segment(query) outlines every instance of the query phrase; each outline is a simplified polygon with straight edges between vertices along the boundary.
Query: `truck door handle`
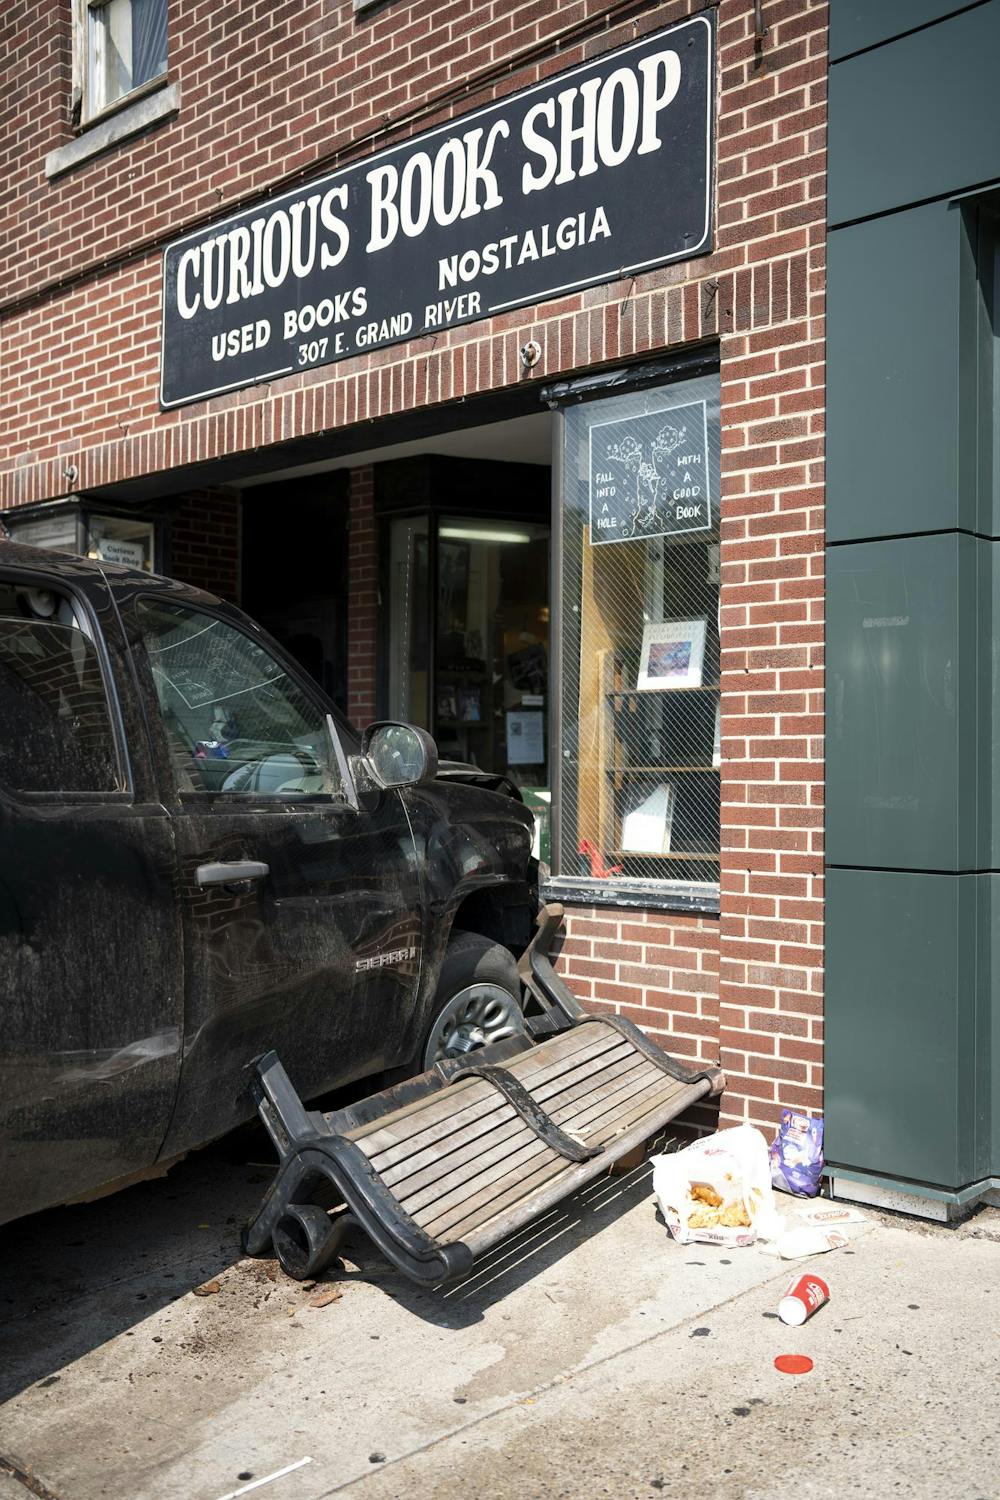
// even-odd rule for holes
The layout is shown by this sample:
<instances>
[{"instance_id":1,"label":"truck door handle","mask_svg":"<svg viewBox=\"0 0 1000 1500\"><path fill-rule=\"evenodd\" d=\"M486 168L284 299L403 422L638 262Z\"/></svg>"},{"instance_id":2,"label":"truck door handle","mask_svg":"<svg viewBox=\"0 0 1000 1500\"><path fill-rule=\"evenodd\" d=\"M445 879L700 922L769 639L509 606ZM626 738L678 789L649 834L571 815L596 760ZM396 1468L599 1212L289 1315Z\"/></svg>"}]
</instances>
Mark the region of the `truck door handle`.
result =
<instances>
[{"instance_id":1,"label":"truck door handle","mask_svg":"<svg viewBox=\"0 0 1000 1500\"><path fill-rule=\"evenodd\" d=\"M269 873L269 866L266 862L248 860L243 861L206 863L196 867L196 882L199 887L218 884L227 885L264 879Z\"/></svg>"}]
</instances>

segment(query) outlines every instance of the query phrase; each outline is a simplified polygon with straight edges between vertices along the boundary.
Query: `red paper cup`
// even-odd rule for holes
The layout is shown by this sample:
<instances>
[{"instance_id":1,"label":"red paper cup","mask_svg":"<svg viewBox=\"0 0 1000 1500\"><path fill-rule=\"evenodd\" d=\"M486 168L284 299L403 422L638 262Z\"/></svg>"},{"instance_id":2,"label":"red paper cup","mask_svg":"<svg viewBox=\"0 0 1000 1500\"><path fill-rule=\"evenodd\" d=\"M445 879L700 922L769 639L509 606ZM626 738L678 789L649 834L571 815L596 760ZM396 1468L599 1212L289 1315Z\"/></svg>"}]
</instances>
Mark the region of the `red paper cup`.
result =
<instances>
[{"instance_id":1,"label":"red paper cup","mask_svg":"<svg viewBox=\"0 0 1000 1500\"><path fill-rule=\"evenodd\" d=\"M830 1299L830 1288L823 1279L811 1273L805 1273L795 1278L778 1304L778 1316L786 1325L797 1326L802 1324L816 1311Z\"/></svg>"}]
</instances>

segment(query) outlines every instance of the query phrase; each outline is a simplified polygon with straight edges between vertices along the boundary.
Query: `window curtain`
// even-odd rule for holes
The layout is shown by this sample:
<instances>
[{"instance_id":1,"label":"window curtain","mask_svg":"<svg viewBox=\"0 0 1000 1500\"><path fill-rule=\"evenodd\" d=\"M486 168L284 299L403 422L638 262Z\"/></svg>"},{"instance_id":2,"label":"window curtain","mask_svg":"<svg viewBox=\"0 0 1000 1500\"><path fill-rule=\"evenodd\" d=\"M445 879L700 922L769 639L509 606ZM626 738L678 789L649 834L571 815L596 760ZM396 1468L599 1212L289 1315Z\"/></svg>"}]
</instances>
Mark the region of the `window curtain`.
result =
<instances>
[{"instance_id":1,"label":"window curtain","mask_svg":"<svg viewBox=\"0 0 1000 1500\"><path fill-rule=\"evenodd\" d=\"M136 87L163 73L167 64L167 0L132 0L132 38L133 52L132 87Z\"/></svg>"}]
</instances>

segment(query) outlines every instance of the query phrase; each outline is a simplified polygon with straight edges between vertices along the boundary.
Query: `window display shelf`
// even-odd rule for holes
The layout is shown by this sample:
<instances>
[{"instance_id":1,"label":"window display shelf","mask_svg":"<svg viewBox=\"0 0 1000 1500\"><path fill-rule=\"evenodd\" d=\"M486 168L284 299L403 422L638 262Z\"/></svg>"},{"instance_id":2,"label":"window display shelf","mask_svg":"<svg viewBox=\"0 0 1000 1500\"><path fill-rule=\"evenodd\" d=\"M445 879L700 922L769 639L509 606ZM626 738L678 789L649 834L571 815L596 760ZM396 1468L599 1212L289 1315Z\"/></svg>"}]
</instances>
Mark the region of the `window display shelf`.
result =
<instances>
[{"instance_id":1,"label":"window display shelf","mask_svg":"<svg viewBox=\"0 0 1000 1500\"><path fill-rule=\"evenodd\" d=\"M708 765L641 765L617 764L606 767L606 775L629 775L642 776L666 774L718 774L719 767Z\"/></svg>"},{"instance_id":2,"label":"window display shelf","mask_svg":"<svg viewBox=\"0 0 1000 1500\"><path fill-rule=\"evenodd\" d=\"M662 871L660 878L712 878L719 863L719 768L713 764L718 686L716 682L658 690L623 686L626 668L617 652L610 650L601 662L603 708L597 746L604 790L599 799L601 842L608 851L607 860L626 877L638 871Z\"/></svg>"},{"instance_id":3,"label":"window display shelf","mask_svg":"<svg viewBox=\"0 0 1000 1500\"><path fill-rule=\"evenodd\" d=\"M721 855L717 853L674 851L660 853L628 851L612 851L612 857L616 860L651 860L699 862L719 863Z\"/></svg>"},{"instance_id":4,"label":"window display shelf","mask_svg":"<svg viewBox=\"0 0 1000 1500\"><path fill-rule=\"evenodd\" d=\"M605 695L614 703L618 700L646 700L652 697L662 700L679 694L702 693L717 693L721 684L717 682L702 685L678 686L665 689L639 688L614 690Z\"/></svg>"}]
</instances>

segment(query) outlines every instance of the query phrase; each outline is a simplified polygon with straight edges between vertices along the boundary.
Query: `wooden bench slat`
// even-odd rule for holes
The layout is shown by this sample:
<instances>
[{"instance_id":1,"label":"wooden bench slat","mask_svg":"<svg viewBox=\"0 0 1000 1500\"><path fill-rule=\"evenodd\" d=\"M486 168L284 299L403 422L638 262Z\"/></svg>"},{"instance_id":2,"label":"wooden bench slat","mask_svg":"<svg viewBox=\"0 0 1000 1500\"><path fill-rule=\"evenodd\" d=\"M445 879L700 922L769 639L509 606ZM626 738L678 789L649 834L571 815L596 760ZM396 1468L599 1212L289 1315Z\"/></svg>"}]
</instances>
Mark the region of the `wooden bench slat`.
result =
<instances>
[{"instance_id":1,"label":"wooden bench slat","mask_svg":"<svg viewBox=\"0 0 1000 1500\"><path fill-rule=\"evenodd\" d=\"M474 1256L478 1256L502 1239L516 1232L586 1183L599 1176L608 1163L596 1160L571 1167L570 1172L540 1183L513 1205L482 1221L475 1227L462 1228L453 1238L462 1240ZM686 1085L666 1105L655 1108L646 1116L638 1120L621 1139L622 1150L627 1151L646 1140L666 1123L698 1100L711 1092L711 1084L705 1079Z\"/></svg>"},{"instance_id":2,"label":"wooden bench slat","mask_svg":"<svg viewBox=\"0 0 1000 1500\"><path fill-rule=\"evenodd\" d=\"M475 1177L482 1169L525 1145L544 1143L517 1118L469 1139L459 1149L429 1165L412 1176L392 1184L393 1193L410 1214L422 1209L444 1193ZM596 1079L589 1077L554 1097L560 1103L559 1120L569 1119L570 1114L599 1089L605 1098L612 1086L620 1086L641 1069L649 1071L650 1063L633 1052ZM556 1118L550 1099L543 1105L547 1113Z\"/></svg>"},{"instance_id":3,"label":"wooden bench slat","mask_svg":"<svg viewBox=\"0 0 1000 1500\"><path fill-rule=\"evenodd\" d=\"M548 1147L518 1118L512 1130L501 1138L490 1135L484 1138L474 1158L461 1163L451 1172L444 1174L404 1197L397 1194L405 1211L420 1222L420 1215L446 1199L451 1199L473 1184L484 1182L492 1169L502 1166L506 1169L513 1160L532 1155L535 1149L549 1151Z\"/></svg>"},{"instance_id":4,"label":"wooden bench slat","mask_svg":"<svg viewBox=\"0 0 1000 1500\"><path fill-rule=\"evenodd\" d=\"M380 1174L432 1144L437 1144L497 1107L499 1098L496 1088L482 1080L475 1080L476 1092L474 1096L464 1096L467 1101L459 1110L443 1109L430 1124L423 1113L413 1119L413 1131L402 1139L392 1138L372 1150L374 1136L357 1140L358 1144ZM546 1067L544 1082L537 1082L533 1075L519 1074L519 1080L539 1099L546 1098L562 1077L573 1070L585 1067L605 1056L622 1055L627 1051L634 1051L628 1041L609 1031L610 1044L604 1039L574 1057L563 1058L553 1067ZM390 1128L390 1135L395 1136L400 1128L398 1124Z\"/></svg>"},{"instance_id":5,"label":"wooden bench slat","mask_svg":"<svg viewBox=\"0 0 1000 1500\"><path fill-rule=\"evenodd\" d=\"M480 1117L467 1131L462 1131L454 1150L443 1157L432 1148L382 1174L385 1182L401 1200L405 1201L411 1191L419 1190L440 1175L467 1160L471 1160L488 1137L491 1145L494 1137L502 1138L511 1134L514 1127L509 1123L499 1123L495 1117L498 1111L492 1115ZM626 1072L634 1070L642 1060L630 1051L597 1073L589 1073L581 1079L576 1074L568 1075L573 1081L557 1092L542 1097L538 1101L548 1113L571 1104L601 1084L609 1084Z\"/></svg>"},{"instance_id":6,"label":"wooden bench slat","mask_svg":"<svg viewBox=\"0 0 1000 1500\"><path fill-rule=\"evenodd\" d=\"M544 1163L556 1171L571 1165L536 1136L531 1142L513 1153L503 1162L468 1180L459 1187L433 1202L423 1211L408 1210L413 1218L437 1239L455 1237L452 1227L454 1221L474 1212L477 1205L483 1208L489 1207L494 1196L505 1198L515 1187L518 1179L537 1170L536 1163ZM638 1100L661 1095L667 1097L681 1086L647 1063L648 1073L642 1073L632 1082L627 1093L611 1102L599 1097L572 1117L574 1127L588 1144L602 1144L602 1132L612 1138L615 1133L613 1119L617 1113L633 1109ZM502 1185L507 1176L513 1179L509 1189Z\"/></svg>"},{"instance_id":7,"label":"wooden bench slat","mask_svg":"<svg viewBox=\"0 0 1000 1500\"><path fill-rule=\"evenodd\" d=\"M466 1239L473 1232L481 1233L492 1222L505 1218L518 1204L561 1175L570 1178L575 1176L574 1165L550 1154L549 1159L540 1162L527 1174L519 1173L508 1188L499 1194L489 1190L476 1195L457 1210L424 1225L442 1244ZM651 1090L629 1115L630 1129L635 1129L645 1120L649 1120L648 1133L652 1134L661 1118L669 1117L669 1107L674 1096L685 1091L687 1086L676 1081L672 1089ZM508 1232L508 1225L504 1223L502 1233ZM626 1134L625 1128L613 1134Z\"/></svg>"},{"instance_id":8,"label":"wooden bench slat","mask_svg":"<svg viewBox=\"0 0 1000 1500\"><path fill-rule=\"evenodd\" d=\"M423 1099L419 1100L347 1134L372 1161L384 1149L390 1148L405 1139L396 1127L404 1122L409 1123L409 1133L417 1134L451 1115L457 1100L473 1089L483 1088L479 1079L464 1079ZM564 1066L568 1060L581 1053L599 1053L622 1042L619 1034L606 1026L580 1026L563 1037L556 1037L542 1049L535 1049L505 1063L523 1083L541 1082L541 1077Z\"/></svg>"},{"instance_id":9,"label":"wooden bench slat","mask_svg":"<svg viewBox=\"0 0 1000 1500\"><path fill-rule=\"evenodd\" d=\"M464 1151L465 1144L509 1122L512 1107L493 1089L495 1107L488 1111L475 1111L456 1117L454 1132L439 1135L428 1144L414 1143L419 1147L411 1157L399 1157L386 1168L381 1159L374 1163L382 1178L398 1195L401 1184L410 1176L439 1162L447 1134L454 1134L453 1152ZM586 1088L593 1079L603 1076L609 1069L633 1064L637 1053L626 1044L589 1060L531 1091L533 1096L547 1112L554 1103L570 1096L570 1091Z\"/></svg>"}]
</instances>

